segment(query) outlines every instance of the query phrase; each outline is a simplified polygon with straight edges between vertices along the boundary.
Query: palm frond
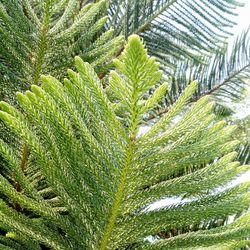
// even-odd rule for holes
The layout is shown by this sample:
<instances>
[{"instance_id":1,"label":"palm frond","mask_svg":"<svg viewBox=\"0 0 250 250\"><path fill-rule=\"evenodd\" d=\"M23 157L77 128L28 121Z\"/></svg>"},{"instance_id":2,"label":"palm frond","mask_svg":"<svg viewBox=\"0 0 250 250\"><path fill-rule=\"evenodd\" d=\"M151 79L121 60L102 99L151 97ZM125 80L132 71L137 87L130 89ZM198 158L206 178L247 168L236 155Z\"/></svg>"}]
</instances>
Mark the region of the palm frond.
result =
<instances>
[{"instance_id":1,"label":"palm frond","mask_svg":"<svg viewBox=\"0 0 250 250\"><path fill-rule=\"evenodd\" d=\"M109 15L110 19L107 27L115 28L115 34L122 34L127 36L133 33L140 34L144 39L150 54L157 57L161 64L169 69L176 67L172 60L174 59L183 60L187 58L192 58L200 63L202 54L210 54L218 50L223 44L226 38L230 35L229 29L236 24L232 20L232 16L236 15L235 8L244 5L236 1L230 1L226 0L220 1L214 0L208 1L200 0L195 2L187 0L182 1L176 0L145 0L127 1L113 0L110 2Z\"/></svg>"},{"instance_id":2,"label":"palm frond","mask_svg":"<svg viewBox=\"0 0 250 250\"><path fill-rule=\"evenodd\" d=\"M171 73L171 77L167 78L170 84L170 90L166 96L164 102L154 111L151 114L146 120L150 120L163 114L168 111L168 106L176 100L180 96L182 92L191 81L196 80L200 83L194 97L189 102L194 102L203 96L210 95L212 99L216 101L218 105L216 108L218 112L231 113L230 107L227 107L226 102L233 102L241 100L245 97L249 79L250 69L250 51L249 28L247 31L243 31L242 34L237 37L232 48L226 45L227 49L224 52L215 54L212 58L209 57L205 59L206 63L197 65L189 60L179 63L175 71Z\"/></svg>"},{"instance_id":3,"label":"palm frond","mask_svg":"<svg viewBox=\"0 0 250 250\"><path fill-rule=\"evenodd\" d=\"M241 161L244 164L249 164L250 160L250 146L249 142L246 142L246 143L242 145L239 149L239 154L238 158L240 162Z\"/></svg>"}]
</instances>

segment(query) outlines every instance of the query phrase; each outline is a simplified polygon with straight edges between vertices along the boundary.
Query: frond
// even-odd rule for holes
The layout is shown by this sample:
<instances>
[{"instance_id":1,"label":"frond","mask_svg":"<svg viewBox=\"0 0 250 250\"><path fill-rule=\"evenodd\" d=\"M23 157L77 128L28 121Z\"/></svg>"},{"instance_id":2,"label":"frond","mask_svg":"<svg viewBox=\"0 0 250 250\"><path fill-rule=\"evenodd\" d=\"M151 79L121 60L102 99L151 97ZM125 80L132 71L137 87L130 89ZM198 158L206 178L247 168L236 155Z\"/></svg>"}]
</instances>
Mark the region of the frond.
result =
<instances>
[{"instance_id":1,"label":"frond","mask_svg":"<svg viewBox=\"0 0 250 250\"><path fill-rule=\"evenodd\" d=\"M250 160L250 146L249 142L246 142L246 143L242 145L239 149L239 155L238 157L239 161L244 163L245 164L249 164Z\"/></svg>"},{"instance_id":2,"label":"frond","mask_svg":"<svg viewBox=\"0 0 250 250\"><path fill-rule=\"evenodd\" d=\"M216 54L212 59L208 61L206 68L195 68L194 66L187 78L186 84L184 82L183 88L187 83L191 78L197 79L201 83L198 91L197 96L209 94L213 94L217 101L223 102L223 100L230 98L231 100L236 101L243 98L242 97L246 91L247 83L247 78L249 77L250 61L249 38L249 29L237 37L232 48L228 47L227 51L222 54ZM181 80L180 77L177 76L176 80L177 82ZM178 72L182 72L181 68ZM178 76L179 73L176 72Z\"/></svg>"},{"instance_id":3,"label":"frond","mask_svg":"<svg viewBox=\"0 0 250 250\"><path fill-rule=\"evenodd\" d=\"M63 83L50 76L42 76L42 86L32 85L31 90L24 93L18 93L17 97L25 115L5 102L1 102L0 117L29 148L34 161L30 161L26 172L16 171L19 158L11 147L2 142L0 149L7 162L14 179L21 180L21 192L15 189L11 180L0 175L0 191L4 196L0 201L0 227L5 234L0 241L6 248L18 245L17 249L39 249L43 244L50 249L187 249L203 247L218 248L230 246L242 246L248 243L249 229L249 183L226 187L227 184L249 169L248 165L241 166L235 159L238 153L233 152L239 142L231 139L236 127L228 125L224 122L216 122L213 112L213 106L208 97L201 98L194 106L183 109L197 90L198 82L191 82L175 103L169 107L169 111L144 134L139 137L138 132L144 118L161 99L167 89L167 84L161 82L162 74L159 63L153 58L148 56L144 46L138 36L131 35L120 58L114 61L115 70L109 74L110 90L114 95L111 103L97 75L90 64L76 56L75 63L77 71L68 70L68 77ZM212 221L218 221L228 215L244 214L228 226L221 224L212 230L205 226ZM165 204L157 209L153 209L154 203L168 197L180 197L173 205ZM165 239L159 239L158 235L163 231L180 231L180 235ZM33 168L40 170L44 188L39 190ZM22 210L17 210L11 207L4 197L19 205ZM122 105L121 116L116 115L115 104ZM153 237L155 241L149 242L147 237ZM147 93L158 86L152 94ZM181 114L181 119L175 119ZM33 163L35 167L29 167Z\"/></svg>"},{"instance_id":4,"label":"frond","mask_svg":"<svg viewBox=\"0 0 250 250\"><path fill-rule=\"evenodd\" d=\"M108 23L108 27L115 28L115 33L127 36L134 33L138 34L143 37L150 54L156 57L161 64L168 69L175 68L176 65L173 60L195 59L196 61L201 62L201 56L213 53L219 49L223 44L226 38L230 35L229 29L235 25L232 17L236 15L235 8L244 5L236 1L232 1L224 0L219 2L215 0L208 1L200 0L195 2L187 0L183 1L171 0L144 0L128 1L112 0L110 4L109 13L110 19Z\"/></svg>"},{"instance_id":5,"label":"frond","mask_svg":"<svg viewBox=\"0 0 250 250\"><path fill-rule=\"evenodd\" d=\"M147 121L159 116L168 111L168 106L175 101L190 82L191 81L196 80L200 83L195 94L189 102L194 102L203 96L208 95L218 104L216 108L218 112L231 113L230 109L225 102L231 101L235 102L241 100L245 97L247 90L250 66L249 33L249 29L237 37L232 48L228 47L224 52L215 54L212 58L205 58L206 65L201 64L197 65L189 60L179 63L174 73L169 72L172 76L169 78L170 90L166 96L165 94L165 100L161 104L161 106L152 111L149 118L144 119Z\"/></svg>"}]
</instances>

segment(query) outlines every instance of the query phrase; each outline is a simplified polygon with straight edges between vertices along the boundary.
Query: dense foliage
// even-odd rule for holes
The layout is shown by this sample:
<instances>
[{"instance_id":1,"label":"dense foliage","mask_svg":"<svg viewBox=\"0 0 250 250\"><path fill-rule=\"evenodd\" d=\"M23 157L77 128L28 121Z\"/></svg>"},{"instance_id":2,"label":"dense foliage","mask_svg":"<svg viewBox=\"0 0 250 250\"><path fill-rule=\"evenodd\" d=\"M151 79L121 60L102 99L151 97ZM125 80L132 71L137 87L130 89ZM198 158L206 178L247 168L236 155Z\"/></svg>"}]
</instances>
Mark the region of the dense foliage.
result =
<instances>
[{"instance_id":1,"label":"dense foliage","mask_svg":"<svg viewBox=\"0 0 250 250\"><path fill-rule=\"evenodd\" d=\"M1 99L13 99L14 92L18 90L27 90L31 84L38 84L41 73L49 73L61 78L65 76L64 71L73 65L73 60L76 55L80 56L90 63L95 67L96 71L101 73L109 67L110 59L115 53L122 41L121 37L112 38L113 30L103 30L107 19L105 15L107 11L107 1L102 0L95 4L81 5L78 0L62 1L49 0L41 1L33 1L25 0L21 1L11 0L2 0L0 4L0 29L1 33L0 48L0 82L1 80L0 91Z\"/></svg>"},{"instance_id":2,"label":"dense foliage","mask_svg":"<svg viewBox=\"0 0 250 250\"><path fill-rule=\"evenodd\" d=\"M237 178L249 170L250 155L249 144L249 117L242 121L236 121L230 117L232 110L226 105L228 101L239 101L245 96L250 67L250 49L249 30L243 32L235 41L233 48L228 47L227 40L234 25L233 16L242 4L234 0L73 0L0 0L0 216L0 249L101 249L131 250L136 249L237 249L249 245L249 183L239 184ZM124 36L128 42L124 44Z\"/></svg>"},{"instance_id":3,"label":"dense foliage","mask_svg":"<svg viewBox=\"0 0 250 250\"><path fill-rule=\"evenodd\" d=\"M9 164L8 179L0 175L2 198L0 202L1 228L4 233L0 238L2 249L41 249L42 244L52 249L193 249L209 247L213 249L229 249L246 245L250 222L249 212L244 214L227 226L218 222L226 216L246 212L249 205L249 183L226 187L222 187L250 168L234 161L237 154L233 151L238 142L230 139L236 126L226 126L225 122L214 122L213 105L207 95L183 113L184 107L197 88L197 82L192 82L170 108L168 113L155 124L145 134L137 136L143 118L161 99L167 89L167 83L161 83L162 73L154 58L148 56L138 36L134 35L129 38L124 51L119 59L114 61L116 69L109 74L110 91L107 96L97 75L89 64L76 57L75 62L77 73L69 69L67 78L63 83L50 76L42 76L42 87L34 85L25 93L16 93L24 114L5 102L1 102L0 118L29 146L30 156L26 169L20 169L18 152L5 143L1 143L0 150ZM153 210L150 204L167 196L179 196L188 199ZM178 231L180 235L166 239L157 239L161 231ZM210 229L209 225L211 221L217 221L217 227ZM157 86L156 90L148 97L148 90ZM14 187L12 183L20 183L19 191ZM148 236L156 237L153 243L148 240ZM182 114L181 119L174 118Z\"/></svg>"}]
</instances>

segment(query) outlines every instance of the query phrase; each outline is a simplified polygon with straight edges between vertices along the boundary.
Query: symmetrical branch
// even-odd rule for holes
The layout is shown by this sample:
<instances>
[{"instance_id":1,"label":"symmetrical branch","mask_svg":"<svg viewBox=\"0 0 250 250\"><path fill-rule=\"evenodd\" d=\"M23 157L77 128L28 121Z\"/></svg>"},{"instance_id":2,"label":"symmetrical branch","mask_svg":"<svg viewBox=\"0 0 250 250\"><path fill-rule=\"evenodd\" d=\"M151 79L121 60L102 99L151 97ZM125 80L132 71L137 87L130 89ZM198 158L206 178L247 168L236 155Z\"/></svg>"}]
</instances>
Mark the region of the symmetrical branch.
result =
<instances>
[{"instance_id":1,"label":"symmetrical branch","mask_svg":"<svg viewBox=\"0 0 250 250\"><path fill-rule=\"evenodd\" d=\"M237 155L234 150L240 142L231 138L237 127L216 120L213 113L214 105L207 96L200 98L193 106L187 106L199 86L196 81L191 82L178 98L169 108L167 114L163 116L143 135L138 135L140 126L144 118L159 105L168 89L167 84L162 81L163 73L154 57L149 57L140 38L136 35L131 35L119 59L114 60L115 69L110 73L109 84L109 91L104 90L101 82L92 66L78 57L74 58L76 71L68 70L68 78L62 83L55 78L47 75L41 77L41 86L32 85L31 90L24 93L18 92L17 97L22 111L4 102L0 102L0 119L20 138L25 142L35 160L27 162L28 151L24 148L21 164L21 170L16 150L1 140L0 151L7 163L8 171L14 174L22 189L22 193L16 190L11 179L0 175L0 219L0 229L8 233L0 238L0 242L6 249L14 246L18 249L40 249L42 245L54 250L97 249L128 249L149 250L185 248L229 248L247 245L250 227L250 215L248 211L250 199L249 183L239 184L232 187L222 188L250 169L249 165L241 165L235 159ZM189 228L188 232L167 239L155 239L154 243L146 240L149 236L153 237L163 231L179 230L185 232L183 228ZM184 199L174 205L166 205L156 210L151 205L164 198L177 196ZM211 221L216 221L234 214L244 214L228 225L220 225L216 228L209 228ZM20 213L9 206L9 202L20 205L24 212ZM37 182L37 175L42 175L44 179ZM71 37L71 31L64 35Z\"/></svg>"}]
</instances>

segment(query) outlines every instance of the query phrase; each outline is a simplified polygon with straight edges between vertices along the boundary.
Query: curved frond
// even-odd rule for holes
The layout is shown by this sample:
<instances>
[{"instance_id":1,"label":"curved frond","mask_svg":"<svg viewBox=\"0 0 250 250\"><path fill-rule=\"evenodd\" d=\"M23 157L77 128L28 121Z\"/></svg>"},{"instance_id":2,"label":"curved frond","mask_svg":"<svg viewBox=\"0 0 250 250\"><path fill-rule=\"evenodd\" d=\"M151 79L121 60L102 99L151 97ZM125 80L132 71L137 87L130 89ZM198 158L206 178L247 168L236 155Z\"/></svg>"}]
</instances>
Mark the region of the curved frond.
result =
<instances>
[{"instance_id":1,"label":"curved frond","mask_svg":"<svg viewBox=\"0 0 250 250\"><path fill-rule=\"evenodd\" d=\"M176 66L172 61L175 60L183 60L186 58L191 58L201 62L201 55L210 54L218 50L223 44L225 40L230 34L229 29L236 24L232 20L232 16L236 15L235 8L244 5L237 1L230 1L226 0L220 1L215 0L207 1L202 0L196 1L185 0L181 1L177 0L142 0L130 1L112 0L110 2L108 27L115 28L115 33L127 36L134 33L138 34L143 37L150 54L156 57L161 64L170 69Z\"/></svg>"},{"instance_id":2,"label":"curved frond","mask_svg":"<svg viewBox=\"0 0 250 250\"><path fill-rule=\"evenodd\" d=\"M237 101L242 98L246 89L248 79L250 71L250 65L249 34L249 30L242 33L239 37L237 37L232 48L228 47L226 52L222 54L216 54L212 59L207 62L207 66L203 68L197 68L193 67L187 79L186 84L182 85L184 86L193 78L198 80L201 83L198 91L197 96L211 94L219 100L223 101L225 98L229 98L235 101ZM176 80L177 82L185 79L179 77L182 71L180 67Z\"/></svg>"},{"instance_id":3,"label":"curved frond","mask_svg":"<svg viewBox=\"0 0 250 250\"><path fill-rule=\"evenodd\" d=\"M144 120L150 120L163 114L168 111L168 106L176 100L189 83L190 81L197 80L199 84L194 97L189 102L195 102L203 96L208 95L217 102L217 109L227 113L233 112L227 107L226 102L229 101L239 101L244 97L247 91L248 82L250 71L250 55L249 30L242 33L239 37L237 37L232 48L227 45L227 49L224 52L215 54L212 58L208 58L204 59L205 65L201 64L197 65L189 60L179 63L174 73L169 73L172 75L169 79L170 86L170 90L166 96L164 102L162 102L161 107L157 107L156 110L152 111L149 117Z\"/></svg>"}]
</instances>

